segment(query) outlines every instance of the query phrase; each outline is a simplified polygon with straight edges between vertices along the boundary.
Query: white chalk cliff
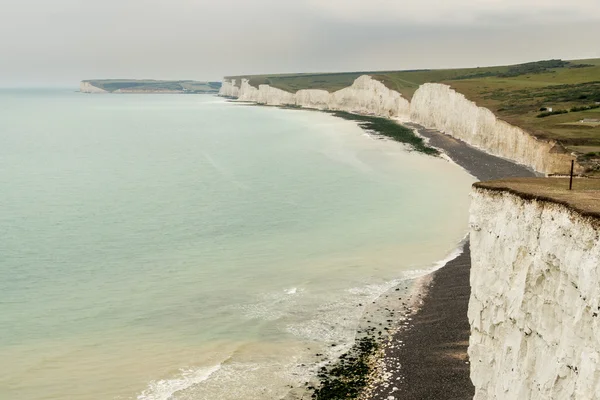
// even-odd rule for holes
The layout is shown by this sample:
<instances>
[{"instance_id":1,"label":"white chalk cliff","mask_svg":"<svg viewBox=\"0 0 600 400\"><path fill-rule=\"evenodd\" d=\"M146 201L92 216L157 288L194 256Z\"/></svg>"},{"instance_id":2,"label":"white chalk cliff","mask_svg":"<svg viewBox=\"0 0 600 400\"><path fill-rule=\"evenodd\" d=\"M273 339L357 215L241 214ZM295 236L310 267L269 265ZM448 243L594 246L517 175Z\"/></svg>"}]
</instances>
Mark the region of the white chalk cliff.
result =
<instances>
[{"instance_id":1,"label":"white chalk cliff","mask_svg":"<svg viewBox=\"0 0 600 400\"><path fill-rule=\"evenodd\" d=\"M238 98L239 96L239 89L236 85L236 80L234 79L230 81L226 80L223 81L219 93L220 96Z\"/></svg>"},{"instance_id":2,"label":"white chalk cliff","mask_svg":"<svg viewBox=\"0 0 600 400\"><path fill-rule=\"evenodd\" d=\"M472 262L471 277L472 290L468 313L471 329L469 352L471 367L471 377L476 389L475 400L582 399L600 399L600 220L584 216L566 206L551 202L528 199L518 195L478 187L472 194L470 233Z\"/></svg>"},{"instance_id":3,"label":"white chalk cliff","mask_svg":"<svg viewBox=\"0 0 600 400\"><path fill-rule=\"evenodd\" d=\"M107 91L103 89L97 87L86 81L82 81L81 83L80 81L80 92L85 93L107 93Z\"/></svg>"},{"instance_id":4,"label":"white chalk cliff","mask_svg":"<svg viewBox=\"0 0 600 400\"><path fill-rule=\"evenodd\" d=\"M317 89L305 89L292 93L265 85L261 85L257 88L250 85L247 79L242 79L240 86L236 86L235 80L224 80L220 95L265 105L289 105L324 110L338 110L350 112L358 112L385 117L397 117L411 121L432 129L440 130L488 153L528 166L541 173L568 173L573 156L567 152L556 142L537 139L524 130L500 120L487 108L479 107L463 95L443 84L426 83L419 87L410 103L398 92L390 89L380 82L364 74L356 79L351 86L332 93ZM582 169L577 165L576 169L579 173Z\"/></svg>"},{"instance_id":5,"label":"white chalk cliff","mask_svg":"<svg viewBox=\"0 0 600 400\"><path fill-rule=\"evenodd\" d=\"M563 150L562 146L553 141L539 140L522 129L498 119L489 109L478 106L463 95L443 84L427 83L419 87L412 97L410 119L415 122L428 128L436 129L496 156L502 157L530 167L538 172L547 173L567 173L570 169L570 162L574 157Z\"/></svg>"},{"instance_id":6,"label":"white chalk cliff","mask_svg":"<svg viewBox=\"0 0 600 400\"><path fill-rule=\"evenodd\" d=\"M369 76L363 75L355 80L352 86L330 93L324 90L312 89L306 89L300 90L296 93L292 93L266 85L261 85L257 88L250 85L247 79L242 79L239 89L235 84L235 81L224 81L219 95L230 97L236 97L241 101L253 102L268 105L288 105L325 110L336 110L352 112L359 112L386 117L409 117L409 102L399 93L388 88L380 82L373 79Z\"/></svg>"}]
</instances>

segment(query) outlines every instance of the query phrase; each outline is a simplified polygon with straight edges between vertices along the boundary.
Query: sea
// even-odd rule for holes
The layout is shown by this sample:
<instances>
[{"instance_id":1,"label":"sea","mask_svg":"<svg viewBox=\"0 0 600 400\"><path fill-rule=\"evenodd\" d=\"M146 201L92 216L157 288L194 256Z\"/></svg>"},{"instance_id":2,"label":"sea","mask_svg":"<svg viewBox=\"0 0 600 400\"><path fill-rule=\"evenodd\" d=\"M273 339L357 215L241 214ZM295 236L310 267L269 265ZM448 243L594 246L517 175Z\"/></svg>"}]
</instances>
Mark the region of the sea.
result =
<instances>
[{"instance_id":1,"label":"sea","mask_svg":"<svg viewBox=\"0 0 600 400\"><path fill-rule=\"evenodd\" d=\"M284 398L290 390L305 385L324 360L333 360L353 344L362 315L384 294L441 265L440 261L452 256L467 232L469 193L474 178L449 160L414 152L402 144L365 132L356 123L315 111L282 109L236 103L211 95L84 94L68 89L0 89L0 398L5 400L108 399L166 400L271 400Z\"/></svg>"}]
</instances>

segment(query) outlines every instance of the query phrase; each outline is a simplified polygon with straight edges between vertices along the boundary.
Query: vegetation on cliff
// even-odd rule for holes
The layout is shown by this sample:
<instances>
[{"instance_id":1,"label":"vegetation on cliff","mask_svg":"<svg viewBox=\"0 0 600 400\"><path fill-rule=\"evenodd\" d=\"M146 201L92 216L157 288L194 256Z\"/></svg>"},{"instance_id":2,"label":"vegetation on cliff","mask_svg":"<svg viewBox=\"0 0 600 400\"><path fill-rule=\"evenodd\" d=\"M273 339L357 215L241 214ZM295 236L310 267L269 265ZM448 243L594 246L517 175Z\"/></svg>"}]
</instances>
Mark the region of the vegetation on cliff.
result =
<instances>
[{"instance_id":1,"label":"vegetation on cliff","mask_svg":"<svg viewBox=\"0 0 600 400\"><path fill-rule=\"evenodd\" d=\"M491 190L509 192L526 199L546 201L564 205L569 208L574 210L583 215L596 218L600 218L600 179L576 178L572 184L572 190L569 190L569 178L507 178L505 179L474 183L474 187Z\"/></svg>"}]
</instances>

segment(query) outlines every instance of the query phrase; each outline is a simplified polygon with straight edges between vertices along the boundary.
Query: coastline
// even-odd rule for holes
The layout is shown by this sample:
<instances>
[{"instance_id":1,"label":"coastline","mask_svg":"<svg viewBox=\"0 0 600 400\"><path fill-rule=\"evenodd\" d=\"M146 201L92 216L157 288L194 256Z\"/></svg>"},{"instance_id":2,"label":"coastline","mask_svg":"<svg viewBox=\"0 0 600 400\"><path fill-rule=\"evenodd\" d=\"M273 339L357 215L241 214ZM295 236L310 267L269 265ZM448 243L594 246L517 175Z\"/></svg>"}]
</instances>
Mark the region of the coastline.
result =
<instances>
[{"instance_id":1,"label":"coastline","mask_svg":"<svg viewBox=\"0 0 600 400\"><path fill-rule=\"evenodd\" d=\"M471 265L469 241L466 236L464 241L451 252L459 255L438 261L429 273L404 281L397 287L381 295L370 310L366 310L356 335L358 345L345 355L348 359L361 358L360 341L367 336L376 342L376 346L366 358L371 367L364 385L355 398L363 400L420 399L473 399L474 388L471 382L467 351L470 333L467 311L470 294L470 271ZM430 148L438 149L441 156L458 165L480 181L512 177L533 177L539 175L529 167L489 154L462 141L433 129L428 129L415 123L385 118L404 128L408 128ZM337 398L336 394L350 394L355 388L347 385L349 375L337 375L339 370L356 371L356 366L350 365L343 357L321 369L319 374L306 384L308 391L291 391L286 399L312 398L324 400ZM283 106L278 108L325 112L343 119L345 116L323 110ZM388 324L376 324L372 317L377 314ZM319 387L324 383L329 384L326 393L319 393ZM354 121L368 132L370 127L361 125L360 120L345 118ZM394 136L382 135L388 140L395 140ZM232 101L256 106L256 103Z\"/></svg>"},{"instance_id":2,"label":"coastline","mask_svg":"<svg viewBox=\"0 0 600 400\"><path fill-rule=\"evenodd\" d=\"M470 333L467 311L470 294L470 270L471 264L469 244L466 240L461 254L430 275L430 284L424 292L422 304L415 311L410 324L394 333L390 341L383 346L379 363L379 375L368 387L363 400L415 399L473 399L474 387L471 382L467 350ZM526 167L486 153L448 135L413 124L407 124L421 136L426 138L429 144L439 149L452 160L481 181L506 177L531 177L537 175Z\"/></svg>"}]
</instances>

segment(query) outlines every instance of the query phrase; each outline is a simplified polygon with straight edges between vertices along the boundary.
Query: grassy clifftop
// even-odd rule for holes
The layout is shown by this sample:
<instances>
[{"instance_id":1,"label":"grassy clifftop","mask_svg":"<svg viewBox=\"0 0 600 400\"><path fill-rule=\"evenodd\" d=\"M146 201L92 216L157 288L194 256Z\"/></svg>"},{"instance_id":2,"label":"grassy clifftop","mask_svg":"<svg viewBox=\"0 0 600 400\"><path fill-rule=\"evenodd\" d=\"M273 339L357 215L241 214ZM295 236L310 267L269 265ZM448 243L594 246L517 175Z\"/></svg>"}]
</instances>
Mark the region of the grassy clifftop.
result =
<instances>
[{"instance_id":1,"label":"grassy clifftop","mask_svg":"<svg viewBox=\"0 0 600 400\"><path fill-rule=\"evenodd\" d=\"M550 60L515 65L477 68L399 71L372 71L345 73L265 75L226 77L235 79L248 78L252 85L266 84L292 92L306 88L334 91L350 85L360 75L367 74L382 82L388 87L401 93L409 100L421 84L431 82L447 84L481 106L489 108L500 118L510 123L525 128L539 138L559 140L565 147L589 158L600 158L600 124L592 121L600 118L600 88L600 59L570 61ZM539 116L550 108L561 113ZM591 122L580 122L587 119Z\"/></svg>"},{"instance_id":2,"label":"grassy clifftop","mask_svg":"<svg viewBox=\"0 0 600 400\"><path fill-rule=\"evenodd\" d=\"M148 92L167 92L190 93L217 93L221 86L221 82L202 82L189 80L177 81L151 80L106 79L101 80L89 80L83 81L89 83L94 86L109 92L139 92L143 93Z\"/></svg>"},{"instance_id":3,"label":"grassy clifftop","mask_svg":"<svg viewBox=\"0 0 600 400\"><path fill-rule=\"evenodd\" d=\"M512 193L527 199L532 199L552 202L564 205L584 215L596 218L600 218L600 179L575 179L573 182L573 190L568 190L569 186L569 178L509 178L499 180L475 183L473 187L484 189Z\"/></svg>"}]
</instances>

